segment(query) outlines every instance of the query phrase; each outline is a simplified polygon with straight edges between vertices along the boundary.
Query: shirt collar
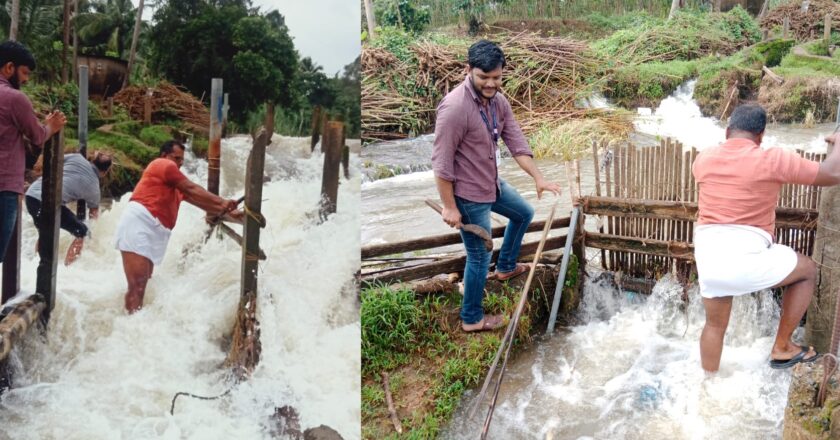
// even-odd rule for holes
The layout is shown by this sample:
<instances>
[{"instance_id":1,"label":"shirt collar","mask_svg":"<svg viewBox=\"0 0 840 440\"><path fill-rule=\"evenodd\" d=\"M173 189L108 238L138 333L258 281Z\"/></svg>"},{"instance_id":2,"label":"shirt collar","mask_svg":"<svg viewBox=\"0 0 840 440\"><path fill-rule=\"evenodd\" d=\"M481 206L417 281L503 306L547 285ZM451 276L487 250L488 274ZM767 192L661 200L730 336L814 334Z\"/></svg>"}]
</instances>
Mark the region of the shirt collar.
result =
<instances>
[{"instance_id":1,"label":"shirt collar","mask_svg":"<svg viewBox=\"0 0 840 440\"><path fill-rule=\"evenodd\" d=\"M722 145L723 147L738 148L759 148L759 145L753 141L749 139L741 138L730 138L725 141Z\"/></svg>"},{"instance_id":2,"label":"shirt collar","mask_svg":"<svg viewBox=\"0 0 840 440\"><path fill-rule=\"evenodd\" d=\"M10 87L12 87L10 81L6 78L4 76L0 75L0 85L4 85Z\"/></svg>"}]
</instances>

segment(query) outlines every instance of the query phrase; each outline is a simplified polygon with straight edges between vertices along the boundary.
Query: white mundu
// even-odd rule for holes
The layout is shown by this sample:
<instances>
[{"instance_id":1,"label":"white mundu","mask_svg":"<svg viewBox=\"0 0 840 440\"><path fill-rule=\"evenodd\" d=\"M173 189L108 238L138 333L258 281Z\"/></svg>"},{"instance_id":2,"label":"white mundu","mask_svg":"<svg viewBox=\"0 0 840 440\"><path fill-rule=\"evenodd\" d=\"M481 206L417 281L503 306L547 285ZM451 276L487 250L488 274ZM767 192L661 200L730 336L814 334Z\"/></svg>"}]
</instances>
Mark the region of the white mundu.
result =
<instances>
[{"instance_id":1,"label":"white mundu","mask_svg":"<svg viewBox=\"0 0 840 440\"><path fill-rule=\"evenodd\" d=\"M695 258L698 271L700 291L703 297L710 298L740 295L758 291L775 286L787 277L795 269L798 259L797 254L789 247L773 243L770 234L759 228L743 225L725 225L714 224L697 226L694 236Z\"/></svg>"}]
</instances>

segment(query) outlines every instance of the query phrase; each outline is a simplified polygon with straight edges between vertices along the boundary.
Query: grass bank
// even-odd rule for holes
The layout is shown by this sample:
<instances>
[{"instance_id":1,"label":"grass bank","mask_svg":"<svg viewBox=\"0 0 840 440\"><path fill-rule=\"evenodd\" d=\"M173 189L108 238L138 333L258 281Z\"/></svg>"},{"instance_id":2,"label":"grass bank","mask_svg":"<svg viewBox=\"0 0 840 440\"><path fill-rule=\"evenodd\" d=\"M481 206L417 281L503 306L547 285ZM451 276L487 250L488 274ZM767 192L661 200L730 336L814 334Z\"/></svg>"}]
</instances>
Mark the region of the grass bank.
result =
<instances>
[{"instance_id":1,"label":"grass bank","mask_svg":"<svg viewBox=\"0 0 840 440\"><path fill-rule=\"evenodd\" d=\"M461 296L456 290L421 296L408 288L377 285L362 289L361 321L362 325L362 436L366 439L420 439L435 438L451 418L465 391L480 385L499 346L504 330L480 333L466 333L461 330L459 317ZM532 284L533 289L518 328L515 346L520 349L530 343L535 335L544 331L556 281L557 270L540 268ZM511 316L526 278L522 276L505 283L489 281L484 302L485 313ZM567 280L561 304L560 324L566 324L579 302L577 276ZM397 435L389 417L381 373L388 373L396 412L404 429L403 435ZM574 261L569 268L569 275L577 274L577 265Z\"/></svg>"}]
</instances>

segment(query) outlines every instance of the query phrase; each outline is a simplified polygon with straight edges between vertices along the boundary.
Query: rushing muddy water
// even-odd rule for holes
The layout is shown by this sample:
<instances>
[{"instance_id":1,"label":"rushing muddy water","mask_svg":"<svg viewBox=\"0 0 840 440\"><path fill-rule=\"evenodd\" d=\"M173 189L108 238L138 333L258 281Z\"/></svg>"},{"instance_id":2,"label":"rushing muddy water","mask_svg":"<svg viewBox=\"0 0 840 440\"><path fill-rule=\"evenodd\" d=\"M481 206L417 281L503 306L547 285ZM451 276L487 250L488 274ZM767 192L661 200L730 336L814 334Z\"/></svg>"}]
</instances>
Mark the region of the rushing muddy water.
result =
<instances>
[{"instance_id":1,"label":"rushing muddy water","mask_svg":"<svg viewBox=\"0 0 840 440\"><path fill-rule=\"evenodd\" d=\"M325 424L339 431L345 439L359 438L360 338L357 297L353 276L359 265L359 199L360 181L358 156L351 154L352 176L340 184L337 213L322 224L317 224L323 155L308 156L309 138L277 138L267 151L266 174L272 180L264 185L262 211L269 224L261 233L261 245L269 258L260 263L258 317L261 327L262 357L254 375L221 399L208 401L179 397L173 416L169 411L174 394L181 391L208 396L220 394L231 386L221 365L226 355L224 348L232 328L239 296L241 249L227 237L200 245L206 230L202 211L184 202L162 266L157 267L148 286L143 310L129 317L123 310L123 294L126 288L119 252L113 248L115 228L129 198L125 196L90 224L92 234L80 259L69 268L59 264L56 303L45 339L32 330L13 353L14 387L3 395L0 404L0 439L270 439L274 408L290 404L299 411L302 429ZM234 198L242 193L250 138L238 137L222 141L221 195ZM21 289L33 291L38 260L33 251L37 233L28 215L24 215ZM183 170L194 182L206 183L207 163L189 156ZM59 253L63 256L70 242L69 234L62 232Z\"/></svg>"},{"instance_id":2,"label":"rushing muddy water","mask_svg":"<svg viewBox=\"0 0 840 440\"><path fill-rule=\"evenodd\" d=\"M558 330L552 338L542 340L510 362L490 431L490 438L505 439L551 438L556 439L662 439L757 439L780 438L790 372L770 370L767 361L780 312L768 292L739 298L735 301L719 374L707 378L699 363L699 336L705 317L696 291L689 292L692 300L686 309L679 300L682 290L669 278L664 278L649 299L632 293L622 293L588 282L577 326ZM432 171L421 171L373 181L370 171L362 187L362 245L395 241L451 231L422 201L437 196ZM716 119L703 117L692 97L694 82L690 80L656 109L639 109L633 141L640 145L654 144L659 137L670 136L699 149L724 141L724 125ZM429 166L433 137L429 135L414 139L368 146L363 150L364 162L372 167L397 165L405 169L423 169ZM764 145L824 152L824 137L834 129L833 123L810 127L770 124ZM536 207L536 221L545 218L554 199L550 196L538 201L530 179L510 158L501 167L499 174L510 182ZM484 419L483 411L469 420L465 410L472 402L474 392L468 392L443 438L476 439ZM571 210L564 164L542 159L537 163L546 176L563 184L564 192L560 199L559 216ZM592 159L581 161L582 194L594 194L594 177Z\"/></svg>"}]
</instances>

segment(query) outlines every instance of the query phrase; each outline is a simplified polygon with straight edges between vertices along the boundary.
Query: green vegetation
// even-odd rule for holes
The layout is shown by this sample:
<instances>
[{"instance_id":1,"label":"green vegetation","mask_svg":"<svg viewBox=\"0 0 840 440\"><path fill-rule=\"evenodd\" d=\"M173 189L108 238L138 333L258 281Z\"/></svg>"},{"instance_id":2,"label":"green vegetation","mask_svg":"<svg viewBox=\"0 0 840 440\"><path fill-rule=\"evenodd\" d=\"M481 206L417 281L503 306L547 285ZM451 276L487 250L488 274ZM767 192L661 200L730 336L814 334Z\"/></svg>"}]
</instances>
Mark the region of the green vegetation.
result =
<instances>
[{"instance_id":1,"label":"green vegetation","mask_svg":"<svg viewBox=\"0 0 840 440\"><path fill-rule=\"evenodd\" d=\"M638 25L617 31L608 37L593 43L593 48L603 59L608 61L608 66L619 66L625 64L637 64L657 61L684 60L694 60L710 54L718 53L726 55L760 40L760 31L754 20L741 7L737 7L723 14L688 11L678 12L673 20L642 20Z\"/></svg>"},{"instance_id":2,"label":"green vegetation","mask_svg":"<svg viewBox=\"0 0 840 440\"><path fill-rule=\"evenodd\" d=\"M655 62L624 66L617 69L608 77L606 94L618 105L626 108L645 107L656 107L659 102L671 94L681 84L687 80L696 77L698 65L702 63L702 60L674 60L663 62Z\"/></svg>"},{"instance_id":3,"label":"green vegetation","mask_svg":"<svg viewBox=\"0 0 840 440\"><path fill-rule=\"evenodd\" d=\"M733 110L742 96L754 93L759 89L761 81L761 67L765 62L764 57L757 51L751 48L747 48L731 56L718 59L711 58L700 63L698 71L698 78L694 93L694 97L702 111L713 116L720 117L724 109L729 105L727 111ZM737 89L734 93L733 88L737 85Z\"/></svg>"},{"instance_id":4,"label":"green vegetation","mask_svg":"<svg viewBox=\"0 0 840 440\"><path fill-rule=\"evenodd\" d=\"M793 46L795 45L795 41L791 39L777 39L758 43L754 46L754 50L765 57L765 65L769 67L773 67L780 64L784 56L788 54Z\"/></svg>"}]
</instances>

